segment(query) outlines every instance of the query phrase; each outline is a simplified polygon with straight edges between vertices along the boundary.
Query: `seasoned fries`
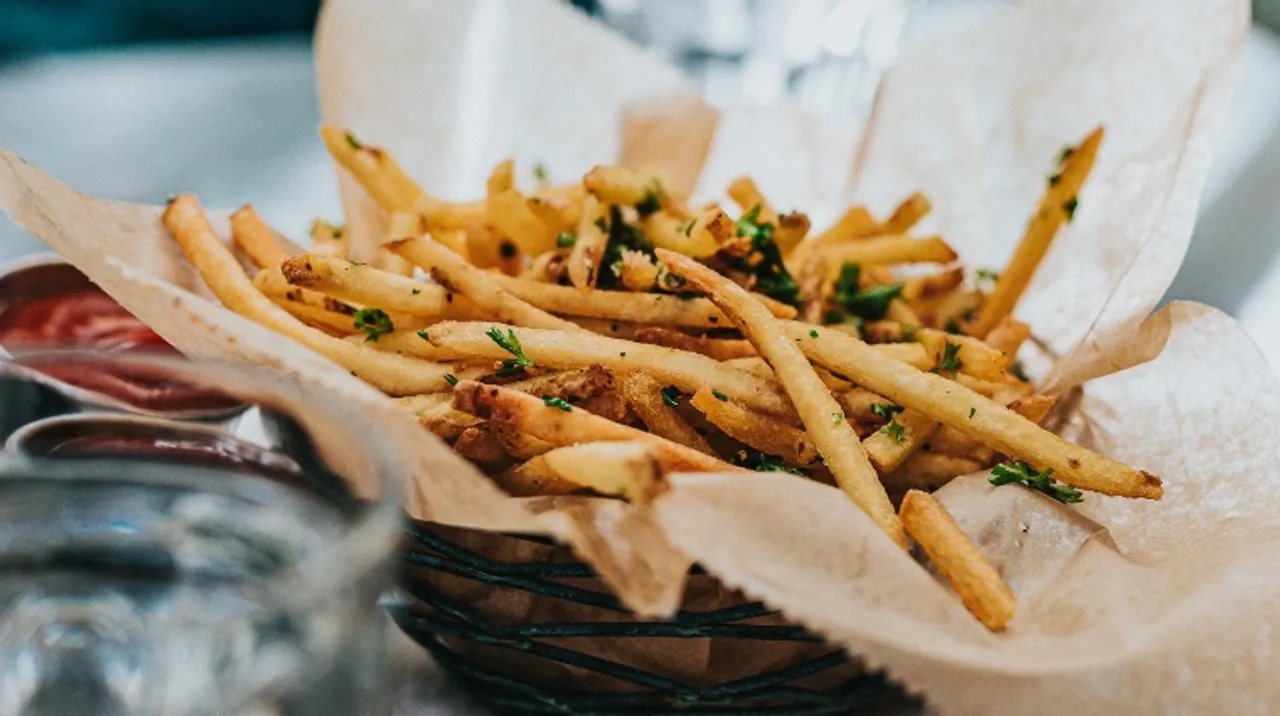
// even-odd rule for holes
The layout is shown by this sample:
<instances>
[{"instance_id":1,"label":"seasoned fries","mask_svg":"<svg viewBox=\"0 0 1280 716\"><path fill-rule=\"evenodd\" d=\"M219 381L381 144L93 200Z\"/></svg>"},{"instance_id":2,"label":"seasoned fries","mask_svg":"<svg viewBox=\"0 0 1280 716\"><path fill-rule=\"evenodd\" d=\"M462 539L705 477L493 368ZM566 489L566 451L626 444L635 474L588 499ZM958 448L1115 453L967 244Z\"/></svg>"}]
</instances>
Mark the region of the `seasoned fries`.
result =
<instances>
[{"instance_id":1,"label":"seasoned fries","mask_svg":"<svg viewBox=\"0 0 1280 716\"><path fill-rule=\"evenodd\" d=\"M1000 575L981 554L942 506L929 494L916 490L910 490L903 500L900 515L904 527L959 596L963 604L986 626L995 631L1003 630L1013 618L1017 607L1016 599Z\"/></svg>"},{"instance_id":2,"label":"seasoned fries","mask_svg":"<svg viewBox=\"0 0 1280 716\"><path fill-rule=\"evenodd\" d=\"M779 471L837 486L897 545L914 539L979 620L994 631L1007 627L1017 609L1013 594L929 492L961 476L984 473L993 485L1017 483L1065 503L1085 499L1081 490L1153 500L1163 496L1160 478L1066 441L1040 425L1054 404L1014 362L1033 329L1012 315L1061 226L1070 220L1103 138L1101 127L1063 155L1033 218L1001 274L968 270L945 237L920 231L932 205L922 193L911 193L886 217L853 203L831 226L812 227L808 213L770 204L750 175L737 178L726 189L731 215L717 201L690 203L685 188L670 194L658 174L628 166L598 165L575 183L523 185L511 158L495 163L477 201L444 201L426 194L386 150L364 144L342 128L324 125L320 133L330 153L384 212L388 231L367 264L351 260L343 228L317 219L311 251L291 258L284 242L247 205L231 217L233 243L259 270L251 281L191 196L177 197L164 213L163 223L224 306L315 350L393 397L399 406L514 496L587 494L647 504L668 490L668 472Z\"/></svg>"}]
</instances>

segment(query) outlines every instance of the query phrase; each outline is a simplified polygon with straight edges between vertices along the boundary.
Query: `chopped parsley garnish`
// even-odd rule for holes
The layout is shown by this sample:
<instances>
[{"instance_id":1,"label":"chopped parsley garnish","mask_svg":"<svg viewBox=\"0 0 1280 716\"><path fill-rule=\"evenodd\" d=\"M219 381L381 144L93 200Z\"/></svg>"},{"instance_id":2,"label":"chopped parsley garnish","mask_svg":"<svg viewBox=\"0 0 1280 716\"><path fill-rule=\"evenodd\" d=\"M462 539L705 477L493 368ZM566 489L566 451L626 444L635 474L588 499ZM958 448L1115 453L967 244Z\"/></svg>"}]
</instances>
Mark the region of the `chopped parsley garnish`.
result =
<instances>
[{"instance_id":1,"label":"chopped parsley garnish","mask_svg":"<svg viewBox=\"0 0 1280 716\"><path fill-rule=\"evenodd\" d=\"M881 418L887 420L893 420L896 415L904 410L903 406L890 404L873 403L870 407L872 413Z\"/></svg>"},{"instance_id":2,"label":"chopped parsley garnish","mask_svg":"<svg viewBox=\"0 0 1280 716\"><path fill-rule=\"evenodd\" d=\"M166 205L170 205L178 199L179 194L169 194L166 200Z\"/></svg>"},{"instance_id":3,"label":"chopped parsley garnish","mask_svg":"<svg viewBox=\"0 0 1280 716\"><path fill-rule=\"evenodd\" d=\"M515 358L503 360L500 368L494 372L496 377L508 377L524 372L526 368L535 366L534 362L526 357L514 330L508 329L506 337L499 328L493 327L486 333L495 343L508 352L512 354Z\"/></svg>"},{"instance_id":4,"label":"chopped parsley garnish","mask_svg":"<svg viewBox=\"0 0 1280 716\"><path fill-rule=\"evenodd\" d=\"M844 413L831 413L831 420L833 424L839 424L844 421Z\"/></svg>"},{"instance_id":5,"label":"chopped parsley garnish","mask_svg":"<svg viewBox=\"0 0 1280 716\"><path fill-rule=\"evenodd\" d=\"M417 332L418 337L425 341L429 341L429 335L427 329L422 329Z\"/></svg>"},{"instance_id":6,"label":"chopped parsley garnish","mask_svg":"<svg viewBox=\"0 0 1280 716\"><path fill-rule=\"evenodd\" d=\"M969 413L968 418L971 419L975 416L976 412L976 408L971 406Z\"/></svg>"},{"instance_id":7,"label":"chopped parsley garnish","mask_svg":"<svg viewBox=\"0 0 1280 716\"><path fill-rule=\"evenodd\" d=\"M366 334L365 342L376 342L380 336L393 330L393 323L386 313L380 309L374 308L367 308L356 311L353 315L355 328L364 330Z\"/></svg>"},{"instance_id":8,"label":"chopped parsley garnish","mask_svg":"<svg viewBox=\"0 0 1280 716\"><path fill-rule=\"evenodd\" d=\"M937 373L950 372L953 376L963 367L963 363L957 356L959 350L961 346L948 341L945 345L943 359L933 368L933 372Z\"/></svg>"},{"instance_id":9,"label":"chopped parsley garnish","mask_svg":"<svg viewBox=\"0 0 1280 716\"><path fill-rule=\"evenodd\" d=\"M600 231L607 234L610 230L609 224L607 220L603 217L599 217L595 220L594 224Z\"/></svg>"},{"instance_id":10,"label":"chopped parsley garnish","mask_svg":"<svg viewBox=\"0 0 1280 716\"><path fill-rule=\"evenodd\" d=\"M619 286L618 274L621 270L623 254L628 250L638 251L653 259L653 246L638 228L625 221L620 207L615 205L610 207L610 219L604 225L608 234L608 239L599 265L613 267L613 272L602 271L598 277L598 288L605 289L615 288Z\"/></svg>"},{"instance_id":11,"label":"chopped parsley garnish","mask_svg":"<svg viewBox=\"0 0 1280 716\"><path fill-rule=\"evenodd\" d=\"M859 326L864 321L882 319L887 311L889 303L901 294L902 284L898 283L875 286L864 291L860 290L860 265L845 261L835 282L824 319L827 324L846 323L854 323Z\"/></svg>"},{"instance_id":12,"label":"chopped parsley garnish","mask_svg":"<svg viewBox=\"0 0 1280 716\"><path fill-rule=\"evenodd\" d=\"M663 283L666 288L671 289L677 289L684 286L688 282L683 277L669 272L663 273ZM663 264L661 268L665 269L665 264Z\"/></svg>"},{"instance_id":13,"label":"chopped parsley garnish","mask_svg":"<svg viewBox=\"0 0 1280 716\"><path fill-rule=\"evenodd\" d=\"M773 239L774 224L760 221L759 217L762 207L757 205L736 221L735 230L736 236L749 238L752 246L745 256L727 258L726 262L731 269L746 273L754 277L754 290L795 307L799 302L799 286L786 268L779 249Z\"/></svg>"},{"instance_id":14,"label":"chopped parsley garnish","mask_svg":"<svg viewBox=\"0 0 1280 716\"><path fill-rule=\"evenodd\" d=\"M1078 206L1078 197L1072 197L1063 204L1063 209L1067 216L1068 223L1072 222Z\"/></svg>"},{"instance_id":15,"label":"chopped parsley garnish","mask_svg":"<svg viewBox=\"0 0 1280 716\"><path fill-rule=\"evenodd\" d=\"M1054 471L1050 468L1038 473L1025 461L1015 460L1010 463L999 464L993 468L990 483L996 486L1014 483L1018 483L1041 492L1062 503L1077 503L1083 501L1083 493L1075 487L1057 482L1051 476Z\"/></svg>"},{"instance_id":16,"label":"chopped parsley garnish","mask_svg":"<svg viewBox=\"0 0 1280 716\"><path fill-rule=\"evenodd\" d=\"M445 374L444 379L450 386L456 386L458 382L458 378L454 375L450 373L451 374Z\"/></svg>"},{"instance_id":17,"label":"chopped parsley garnish","mask_svg":"<svg viewBox=\"0 0 1280 716\"><path fill-rule=\"evenodd\" d=\"M341 224L334 224L330 223L329 226L333 238L338 239L342 238L345 232L345 225Z\"/></svg>"},{"instance_id":18,"label":"chopped parsley garnish","mask_svg":"<svg viewBox=\"0 0 1280 716\"><path fill-rule=\"evenodd\" d=\"M815 329L810 329L809 334L810 338L818 338L819 334L817 330Z\"/></svg>"},{"instance_id":19,"label":"chopped parsley garnish","mask_svg":"<svg viewBox=\"0 0 1280 716\"><path fill-rule=\"evenodd\" d=\"M611 271L613 272L615 276L621 276L622 271L625 265L623 260L620 259L613 262L610 266Z\"/></svg>"},{"instance_id":20,"label":"chopped parsley garnish","mask_svg":"<svg viewBox=\"0 0 1280 716\"><path fill-rule=\"evenodd\" d=\"M945 331L954 335L962 335L963 331L959 321L955 318L949 318L944 327Z\"/></svg>"},{"instance_id":21,"label":"chopped parsley garnish","mask_svg":"<svg viewBox=\"0 0 1280 716\"><path fill-rule=\"evenodd\" d=\"M350 147L357 150L362 149L363 147L362 143L357 139L353 133L348 131L345 135L346 140Z\"/></svg>"},{"instance_id":22,"label":"chopped parsley garnish","mask_svg":"<svg viewBox=\"0 0 1280 716\"><path fill-rule=\"evenodd\" d=\"M980 268L975 271L976 277L980 280L995 281L999 279L999 273L990 269Z\"/></svg>"},{"instance_id":23,"label":"chopped parsley garnish","mask_svg":"<svg viewBox=\"0 0 1280 716\"><path fill-rule=\"evenodd\" d=\"M693 229L696 223L696 219L689 219L688 221L679 223L677 229L687 237L690 237Z\"/></svg>"},{"instance_id":24,"label":"chopped parsley garnish","mask_svg":"<svg viewBox=\"0 0 1280 716\"><path fill-rule=\"evenodd\" d=\"M904 429L902 425L896 422L896 420L891 420L888 424L881 428L880 432L887 434L897 441L899 443L905 443Z\"/></svg>"},{"instance_id":25,"label":"chopped parsley garnish","mask_svg":"<svg viewBox=\"0 0 1280 716\"><path fill-rule=\"evenodd\" d=\"M1056 172L1048 177L1047 181L1048 187L1053 187L1060 183L1062 176L1060 172Z\"/></svg>"},{"instance_id":26,"label":"chopped parsley garnish","mask_svg":"<svg viewBox=\"0 0 1280 716\"><path fill-rule=\"evenodd\" d=\"M418 295L421 293L421 289L412 289L412 295Z\"/></svg>"},{"instance_id":27,"label":"chopped parsley garnish","mask_svg":"<svg viewBox=\"0 0 1280 716\"><path fill-rule=\"evenodd\" d=\"M645 195L641 202L635 205L637 212L641 218L658 211L662 208L662 197L663 191L660 183L655 179L652 185L646 189Z\"/></svg>"},{"instance_id":28,"label":"chopped parsley garnish","mask_svg":"<svg viewBox=\"0 0 1280 716\"><path fill-rule=\"evenodd\" d=\"M1061 149L1057 159L1059 164L1064 162L1075 152L1075 147L1068 145Z\"/></svg>"},{"instance_id":29,"label":"chopped parsley garnish","mask_svg":"<svg viewBox=\"0 0 1280 716\"><path fill-rule=\"evenodd\" d=\"M353 260L349 260L349 264L352 266L366 266L367 264L363 262Z\"/></svg>"},{"instance_id":30,"label":"chopped parsley garnish","mask_svg":"<svg viewBox=\"0 0 1280 716\"><path fill-rule=\"evenodd\" d=\"M551 395L544 394L542 397L545 405L549 407L553 407L568 412L572 412L572 406L562 398L549 396Z\"/></svg>"},{"instance_id":31,"label":"chopped parsley garnish","mask_svg":"<svg viewBox=\"0 0 1280 716\"><path fill-rule=\"evenodd\" d=\"M679 390L674 386L667 386L660 390L663 402L672 407L678 407Z\"/></svg>"},{"instance_id":32,"label":"chopped parsley garnish","mask_svg":"<svg viewBox=\"0 0 1280 716\"><path fill-rule=\"evenodd\" d=\"M539 183L545 183L548 179L548 170L546 166L540 162L534 164L532 168L532 173L535 180Z\"/></svg>"},{"instance_id":33,"label":"chopped parsley garnish","mask_svg":"<svg viewBox=\"0 0 1280 716\"><path fill-rule=\"evenodd\" d=\"M758 471L767 472L785 472L798 475L806 475L803 470L785 465L779 457L765 454L757 451L740 450L729 459L730 463Z\"/></svg>"},{"instance_id":34,"label":"chopped parsley garnish","mask_svg":"<svg viewBox=\"0 0 1280 716\"><path fill-rule=\"evenodd\" d=\"M1021 360L1016 360L1009 366L1008 371L1011 375L1019 380L1026 382L1030 381L1030 379L1025 371L1025 366Z\"/></svg>"},{"instance_id":35,"label":"chopped parsley garnish","mask_svg":"<svg viewBox=\"0 0 1280 716\"><path fill-rule=\"evenodd\" d=\"M558 247L563 248L573 247L577 240L577 236L571 233L565 232L559 235L556 242Z\"/></svg>"},{"instance_id":36,"label":"chopped parsley garnish","mask_svg":"<svg viewBox=\"0 0 1280 716\"><path fill-rule=\"evenodd\" d=\"M717 389L712 389L712 396L721 401L727 401L728 399L726 395Z\"/></svg>"}]
</instances>

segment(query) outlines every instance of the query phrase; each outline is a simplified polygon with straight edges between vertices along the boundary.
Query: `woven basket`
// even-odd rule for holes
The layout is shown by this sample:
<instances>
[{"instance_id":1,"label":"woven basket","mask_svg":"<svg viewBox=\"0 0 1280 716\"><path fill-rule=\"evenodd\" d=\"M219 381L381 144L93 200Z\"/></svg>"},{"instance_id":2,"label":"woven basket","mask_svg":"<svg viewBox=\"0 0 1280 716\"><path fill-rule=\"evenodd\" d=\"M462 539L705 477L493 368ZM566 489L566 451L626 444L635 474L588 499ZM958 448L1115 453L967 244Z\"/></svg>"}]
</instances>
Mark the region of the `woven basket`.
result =
<instances>
[{"instance_id":1,"label":"woven basket","mask_svg":"<svg viewBox=\"0 0 1280 716\"><path fill-rule=\"evenodd\" d=\"M399 626L483 701L500 712L524 714L793 714L919 713L920 707L879 674L867 673L855 659L760 604L729 590L696 566L691 572L680 612L666 621L639 621L603 585L589 566L575 560L570 550L540 538L489 533L414 522L409 525L400 583L408 602L392 612Z\"/></svg>"}]
</instances>

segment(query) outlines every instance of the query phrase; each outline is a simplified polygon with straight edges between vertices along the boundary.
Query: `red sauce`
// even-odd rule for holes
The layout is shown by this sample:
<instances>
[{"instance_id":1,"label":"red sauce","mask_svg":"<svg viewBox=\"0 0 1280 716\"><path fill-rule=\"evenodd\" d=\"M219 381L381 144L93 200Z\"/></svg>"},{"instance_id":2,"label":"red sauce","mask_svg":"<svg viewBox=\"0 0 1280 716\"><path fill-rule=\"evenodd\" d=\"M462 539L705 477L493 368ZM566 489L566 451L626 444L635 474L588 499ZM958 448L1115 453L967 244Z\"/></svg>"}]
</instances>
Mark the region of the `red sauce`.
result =
<instances>
[{"instance_id":1,"label":"red sauce","mask_svg":"<svg viewBox=\"0 0 1280 716\"><path fill-rule=\"evenodd\" d=\"M51 348L80 348L111 353L131 352L178 353L168 343L104 292L96 288L80 288L8 306L0 314L0 345L12 352ZM118 366L107 372L100 366L86 363L50 361L33 367L70 385L115 398L143 410L162 412L224 410L233 408L238 403L216 392Z\"/></svg>"},{"instance_id":2,"label":"red sauce","mask_svg":"<svg viewBox=\"0 0 1280 716\"><path fill-rule=\"evenodd\" d=\"M125 458L139 460L154 460L199 465L255 474L288 484L299 482L299 474L289 462L265 462L261 452L235 441L200 435L163 434L157 435L122 434L89 434L63 440L40 452L45 456L71 458Z\"/></svg>"}]
</instances>

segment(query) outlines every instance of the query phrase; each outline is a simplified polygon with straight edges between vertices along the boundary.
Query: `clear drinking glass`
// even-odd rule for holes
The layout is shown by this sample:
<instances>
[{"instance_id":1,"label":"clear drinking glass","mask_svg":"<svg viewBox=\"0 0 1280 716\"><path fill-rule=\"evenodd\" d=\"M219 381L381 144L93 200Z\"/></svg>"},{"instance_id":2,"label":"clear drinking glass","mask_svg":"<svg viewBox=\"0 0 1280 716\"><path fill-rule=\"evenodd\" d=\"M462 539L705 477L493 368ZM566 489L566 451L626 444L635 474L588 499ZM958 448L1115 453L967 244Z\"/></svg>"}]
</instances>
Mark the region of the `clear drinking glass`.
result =
<instances>
[{"instance_id":1,"label":"clear drinking glass","mask_svg":"<svg viewBox=\"0 0 1280 716\"><path fill-rule=\"evenodd\" d=\"M382 440L331 396L254 370L141 355L94 356L45 353L0 362L0 400L5 453L0 459L0 716L186 716L223 715L336 716L386 714L390 701L384 690L386 619L378 606L379 594L389 584L400 526L398 466ZM84 405L81 395L67 396L67 377L94 370L188 398L194 389L205 389L245 408L222 422L178 420Z\"/></svg>"}]
</instances>

